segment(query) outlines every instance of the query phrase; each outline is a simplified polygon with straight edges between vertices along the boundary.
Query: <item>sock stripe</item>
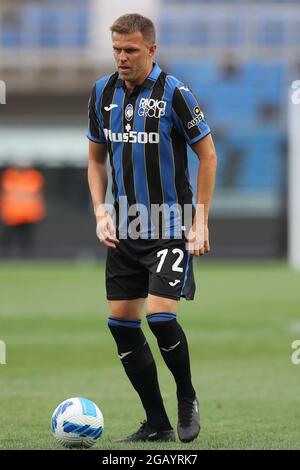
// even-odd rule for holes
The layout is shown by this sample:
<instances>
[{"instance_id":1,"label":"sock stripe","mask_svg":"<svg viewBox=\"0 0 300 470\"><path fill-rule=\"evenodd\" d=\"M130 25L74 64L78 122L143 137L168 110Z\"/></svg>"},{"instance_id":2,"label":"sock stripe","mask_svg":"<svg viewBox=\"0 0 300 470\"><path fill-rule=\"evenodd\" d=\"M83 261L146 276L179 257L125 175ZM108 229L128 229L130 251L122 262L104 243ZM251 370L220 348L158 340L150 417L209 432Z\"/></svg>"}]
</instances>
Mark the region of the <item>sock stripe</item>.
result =
<instances>
[{"instance_id":1,"label":"sock stripe","mask_svg":"<svg viewBox=\"0 0 300 470\"><path fill-rule=\"evenodd\" d=\"M108 320L108 325L111 326L120 326L132 328L140 328L141 326L141 320L129 320L118 318L109 317Z\"/></svg>"},{"instance_id":2,"label":"sock stripe","mask_svg":"<svg viewBox=\"0 0 300 470\"><path fill-rule=\"evenodd\" d=\"M167 321L176 320L176 313L166 312L159 312L153 314L147 315L147 319L148 323L163 322Z\"/></svg>"}]
</instances>

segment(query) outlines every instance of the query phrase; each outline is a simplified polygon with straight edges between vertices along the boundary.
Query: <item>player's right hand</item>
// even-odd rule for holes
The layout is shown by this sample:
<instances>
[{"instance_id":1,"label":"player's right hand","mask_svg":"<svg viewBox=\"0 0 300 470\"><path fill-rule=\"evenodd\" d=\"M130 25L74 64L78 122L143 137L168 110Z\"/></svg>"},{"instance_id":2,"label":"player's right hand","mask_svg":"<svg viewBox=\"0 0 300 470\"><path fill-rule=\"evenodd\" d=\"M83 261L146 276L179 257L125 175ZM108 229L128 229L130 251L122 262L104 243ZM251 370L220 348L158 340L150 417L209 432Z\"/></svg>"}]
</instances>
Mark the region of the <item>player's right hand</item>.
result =
<instances>
[{"instance_id":1,"label":"player's right hand","mask_svg":"<svg viewBox=\"0 0 300 470\"><path fill-rule=\"evenodd\" d=\"M198 232L193 224L192 227L187 237L187 242L186 247L189 255L194 256L202 256L206 253L210 252L209 235L208 225L206 224L202 227L198 228Z\"/></svg>"},{"instance_id":2,"label":"player's right hand","mask_svg":"<svg viewBox=\"0 0 300 470\"><path fill-rule=\"evenodd\" d=\"M96 233L101 243L110 248L116 248L120 241L116 237L116 232L113 220L108 212L105 212L103 215L97 216L97 220Z\"/></svg>"}]
</instances>

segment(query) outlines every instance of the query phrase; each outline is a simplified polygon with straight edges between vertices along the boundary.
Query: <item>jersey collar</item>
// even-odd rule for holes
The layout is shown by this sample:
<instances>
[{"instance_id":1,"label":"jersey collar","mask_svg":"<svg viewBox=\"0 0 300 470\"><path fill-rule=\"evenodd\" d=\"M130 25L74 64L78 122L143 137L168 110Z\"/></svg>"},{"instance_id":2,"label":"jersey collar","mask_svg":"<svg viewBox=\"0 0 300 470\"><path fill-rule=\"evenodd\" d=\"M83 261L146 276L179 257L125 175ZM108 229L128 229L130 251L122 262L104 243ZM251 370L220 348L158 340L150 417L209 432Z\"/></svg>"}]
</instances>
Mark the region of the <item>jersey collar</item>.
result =
<instances>
[{"instance_id":1,"label":"jersey collar","mask_svg":"<svg viewBox=\"0 0 300 470\"><path fill-rule=\"evenodd\" d=\"M141 85L143 87L151 89L154 85L158 78L161 72L161 70L157 63L153 63L153 66L151 72ZM120 87L125 86L124 81L120 78L118 78L116 82L116 87Z\"/></svg>"}]
</instances>

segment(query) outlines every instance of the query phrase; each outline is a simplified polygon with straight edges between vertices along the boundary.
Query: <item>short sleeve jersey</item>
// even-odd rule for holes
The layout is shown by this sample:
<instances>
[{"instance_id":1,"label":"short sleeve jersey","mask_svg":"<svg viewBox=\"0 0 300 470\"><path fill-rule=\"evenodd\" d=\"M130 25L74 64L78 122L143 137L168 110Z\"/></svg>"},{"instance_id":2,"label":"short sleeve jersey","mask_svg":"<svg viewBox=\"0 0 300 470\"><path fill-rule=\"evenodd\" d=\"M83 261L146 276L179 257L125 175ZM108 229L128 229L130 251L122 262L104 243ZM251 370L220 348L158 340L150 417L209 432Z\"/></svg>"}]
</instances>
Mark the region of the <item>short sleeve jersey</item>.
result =
<instances>
[{"instance_id":1,"label":"short sleeve jersey","mask_svg":"<svg viewBox=\"0 0 300 470\"><path fill-rule=\"evenodd\" d=\"M112 191L117 209L121 198L126 196L128 205L142 204L148 213L152 206L164 204L170 207L176 204L182 207L186 204L192 204L193 198L188 170L187 145L192 145L205 137L211 132L201 109L198 100L189 87L174 77L163 72L155 62L150 74L142 84L129 91L117 72L102 78L96 82L92 90L89 102L89 122L87 136L91 141L102 144L106 144L109 155L112 172ZM173 230L178 217L172 215L168 227ZM150 230L148 224L144 232Z\"/></svg>"}]
</instances>

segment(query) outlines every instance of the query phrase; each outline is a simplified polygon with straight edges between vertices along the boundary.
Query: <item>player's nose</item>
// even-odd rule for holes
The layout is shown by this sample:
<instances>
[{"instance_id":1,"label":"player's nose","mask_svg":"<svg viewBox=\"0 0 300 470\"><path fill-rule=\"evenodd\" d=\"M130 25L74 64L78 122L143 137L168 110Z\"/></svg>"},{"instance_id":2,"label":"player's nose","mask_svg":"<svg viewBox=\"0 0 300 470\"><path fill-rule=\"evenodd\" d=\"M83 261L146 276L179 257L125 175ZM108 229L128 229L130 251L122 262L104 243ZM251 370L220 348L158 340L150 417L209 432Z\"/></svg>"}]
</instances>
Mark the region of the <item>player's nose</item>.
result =
<instances>
[{"instance_id":1,"label":"player's nose","mask_svg":"<svg viewBox=\"0 0 300 470\"><path fill-rule=\"evenodd\" d=\"M119 55L119 60L122 61L122 62L127 60L127 55L125 51L123 50L122 49Z\"/></svg>"}]
</instances>

